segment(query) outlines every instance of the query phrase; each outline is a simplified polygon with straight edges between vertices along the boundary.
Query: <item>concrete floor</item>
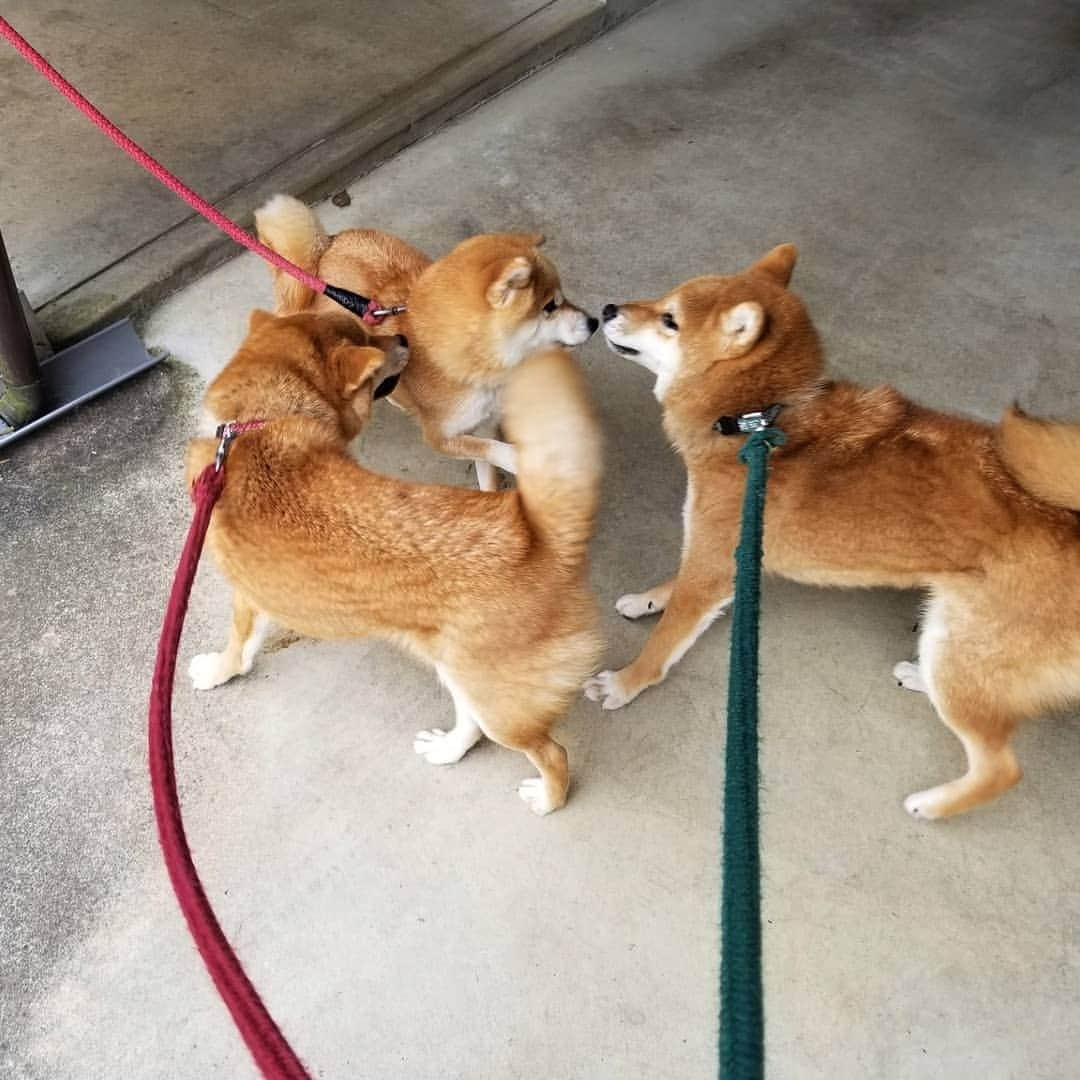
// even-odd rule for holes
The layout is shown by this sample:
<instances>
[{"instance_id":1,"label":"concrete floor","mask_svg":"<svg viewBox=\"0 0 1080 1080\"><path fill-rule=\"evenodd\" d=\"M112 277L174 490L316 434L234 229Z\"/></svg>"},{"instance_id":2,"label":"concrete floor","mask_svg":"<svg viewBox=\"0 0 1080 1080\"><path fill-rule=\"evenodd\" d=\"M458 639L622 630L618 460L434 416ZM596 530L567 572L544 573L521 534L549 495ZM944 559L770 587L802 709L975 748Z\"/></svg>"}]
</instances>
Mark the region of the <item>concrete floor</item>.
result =
<instances>
[{"instance_id":1,"label":"concrete floor","mask_svg":"<svg viewBox=\"0 0 1080 1080\"><path fill-rule=\"evenodd\" d=\"M655 293L691 274L740 266L780 240L802 246L796 282L817 319L836 370L868 382L888 380L922 400L992 418L1013 399L1044 413L1078 416L1080 86L1075 9L1064 3L743 3L667 0L410 150L351 188L353 207L322 211L331 228L361 222L392 228L435 254L477 229L542 228L570 295L589 305ZM432 769L412 755L412 733L447 720L451 705L430 674L383 645L300 642L262 657L252 675L209 696L177 691L177 752L188 828L207 887L255 982L317 1077L702 1079L715 1074L718 813L727 631L719 624L663 685L612 716L581 700L562 727L576 780L570 805L546 820L532 819L513 794L523 763L486 744L453 769ZM177 359L9 452L0 472L6 497L0 553L3 605L0 854L8 878L0 895L0 1075L41 1080L245 1077L253 1070L192 948L168 887L151 824L144 758L145 699L160 613L188 513L178 468L203 383L240 339L249 308L271 301L267 272L244 256L159 309L145 334ZM1073 1078L1080 1033L1080 809L1076 800L1080 739L1076 715L1034 724L1017 739L1027 779L992 807L942 825L917 825L901 812L902 796L960 771L961 751L922 698L896 689L889 668L913 652L914 595L828 592L772 582L766 590L763 635L764 882L769 1076L780 1078ZM677 561L683 476L662 437L647 375L592 343L581 352L608 433L608 473L593 570L615 664L631 657L648 632L610 610L619 593L655 581ZM382 408L361 449L373 466L421 478L470 482L465 469L424 452L405 419ZM228 602L209 566L196 586L183 658L222 638Z\"/></svg>"},{"instance_id":2,"label":"concrete floor","mask_svg":"<svg viewBox=\"0 0 1080 1080\"><path fill-rule=\"evenodd\" d=\"M317 19L302 5L275 0L179 0L150 5L139 0L91 0L75 8L66 0L16 0L4 10L11 22L100 108L205 197L215 201L338 129L344 122L538 8L542 0L440 0L400 6L332 0L320 4ZM0 124L5 146L0 217L17 277L36 307L61 294L190 217L189 208L116 150L12 50L0 48Z\"/></svg>"}]
</instances>

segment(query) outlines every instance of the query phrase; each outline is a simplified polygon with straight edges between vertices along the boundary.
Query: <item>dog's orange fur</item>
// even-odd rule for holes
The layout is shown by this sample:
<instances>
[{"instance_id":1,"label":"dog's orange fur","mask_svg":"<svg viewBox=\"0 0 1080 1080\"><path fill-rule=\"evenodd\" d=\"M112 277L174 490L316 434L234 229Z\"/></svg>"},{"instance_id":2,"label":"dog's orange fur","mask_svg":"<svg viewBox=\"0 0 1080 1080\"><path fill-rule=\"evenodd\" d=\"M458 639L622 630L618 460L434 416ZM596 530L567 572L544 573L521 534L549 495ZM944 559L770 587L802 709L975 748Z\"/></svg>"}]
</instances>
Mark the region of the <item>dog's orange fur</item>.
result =
<instances>
[{"instance_id":1,"label":"dog's orange fur","mask_svg":"<svg viewBox=\"0 0 1080 1080\"><path fill-rule=\"evenodd\" d=\"M342 311L291 323L277 320L268 312L256 311L250 316L248 336L232 359L210 384L204 399L204 409L217 422L248 418L274 419L294 415L306 415L328 424L336 424L341 438L347 442L356 437L369 416L374 388L384 379L401 372L409 356L402 337L370 334L363 326ZM358 393L362 385L367 387L366 393Z\"/></svg>"},{"instance_id":2,"label":"dog's orange fur","mask_svg":"<svg viewBox=\"0 0 1080 1080\"><path fill-rule=\"evenodd\" d=\"M452 457L476 460L479 486L492 491L496 485L494 466L513 472L513 453L507 444L492 438L498 416L498 397L510 369L535 348L551 343L580 344L595 330L596 322L562 298L559 276L553 264L537 250L544 237L530 234L487 234L470 238L437 262L395 237L375 230L350 229L329 237L310 208L289 196L276 196L255 214L260 239L280 254L329 282L388 304L408 303L408 313L385 320L385 330L408 335L412 358L390 400L414 416L430 446ZM277 312L330 311L338 305L274 268ZM544 310L554 300L555 310Z\"/></svg>"},{"instance_id":3,"label":"dog's orange fur","mask_svg":"<svg viewBox=\"0 0 1080 1080\"><path fill-rule=\"evenodd\" d=\"M1080 428L1031 420L1014 410L998 428L920 407L889 387L866 388L825 379L820 343L803 304L787 287L795 259L794 247L780 246L743 274L690 280L660 299L605 309L605 334L615 351L638 350L637 360L656 371L665 429L687 466L689 483L683 556L677 577L646 592L622 597L616 607L629 617L664 612L639 657L620 671L602 673L587 683L587 694L617 708L662 679L730 598L745 468L736 458L744 439L721 436L711 428L717 418L784 403L778 422L788 441L770 456L764 562L767 571L814 585L922 588L930 595L920 643L920 667L900 665L896 673L913 689L926 689L940 716L962 741L969 765L963 778L908 797L906 808L917 817L939 818L978 806L1015 784L1022 773L1008 742L1019 720L1080 699L1080 497Z\"/></svg>"},{"instance_id":4,"label":"dog's orange fur","mask_svg":"<svg viewBox=\"0 0 1080 1080\"><path fill-rule=\"evenodd\" d=\"M350 638L372 635L391 640L434 665L453 697L458 714L453 732L420 732L415 749L434 764L456 762L482 735L526 754L541 774L521 786L521 795L535 812L545 813L564 804L568 781L566 753L549 733L599 656L595 606L586 581L586 545L592 532L600 470L599 434L580 372L567 353L553 348L538 353L518 367L507 386L505 421L521 466L516 491L489 493L407 482L369 472L347 453L347 441L370 409L373 389L386 372L387 359L354 319L310 314L278 318L256 311L246 342L208 391L208 403L242 418L270 417L266 426L237 437L227 457L225 487L214 511L207 546L235 590L232 633L224 652L194 658L191 671L197 687L210 688L249 670L267 619L314 638ZM188 483L213 459L216 443L205 438L190 443Z\"/></svg>"}]
</instances>

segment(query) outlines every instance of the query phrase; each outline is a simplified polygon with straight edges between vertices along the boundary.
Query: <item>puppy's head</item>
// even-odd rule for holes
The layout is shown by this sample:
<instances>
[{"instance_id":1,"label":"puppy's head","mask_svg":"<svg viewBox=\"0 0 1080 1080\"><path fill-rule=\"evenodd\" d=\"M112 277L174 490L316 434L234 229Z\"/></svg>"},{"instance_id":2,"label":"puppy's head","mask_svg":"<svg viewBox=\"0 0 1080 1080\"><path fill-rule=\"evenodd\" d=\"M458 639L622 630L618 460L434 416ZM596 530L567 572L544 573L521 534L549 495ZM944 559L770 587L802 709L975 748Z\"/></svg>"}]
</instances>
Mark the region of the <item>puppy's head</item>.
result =
<instances>
[{"instance_id":1,"label":"puppy's head","mask_svg":"<svg viewBox=\"0 0 1080 1080\"><path fill-rule=\"evenodd\" d=\"M604 336L611 350L644 366L656 375L654 394L663 402L675 388L693 382L699 389L706 382L742 381L752 369L760 368L761 393L777 395L813 379L821 372L821 358L816 336L802 302L787 289L796 260L796 247L787 243L775 248L741 274L692 278L657 300L605 305L602 314Z\"/></svg>"},{"instance_id":2,"label":"puppy's head","mask_svg":"<svg viewBox=\"0 0 1080 1080\"><path fill-rule=\"evenodd\" d=\"M373 401L393 391L408 360L407 343L402 335L369 338L366 342L346 338L330 343L326 354L326 370L331 379L334 392L340 395L339 416L343 433L348 440L356 436L369 418Z\"/></svg>"},{"instance_id":3,"label":"puppy's head","mask_svg":"<svg viewBox=\"0 0 1080 1080\"><path fill-rule=\"evenodd\" d=\"M280 317L256 309L249 318L249 332L240 349L206 392L206 409L217 419L275 418L290 415L304 415L335 423L343 437L350 440L359 432L370 412L373 399L391 390L408 358L407 344L402 336L375 337L349 315L304 314Z\"/></svg>"},{"instance_id":4,"label":"puppy's head","mask_svg":"<svg viewBox=\"0 0 1080 1080\"><path fill-rule=\"evenodd\" d=\"M584 343L598 329L599 321L565 298L556 266L538 250L545 240L538 234L485 234L469 238L426 270L410 295L410 318L414 327L424 326L425 343L445 344L447 354L462 346L466 337L473 343L470 349L474 363L483 363L494 370L514 366L535 349L556 344L572 346Z\"/></svg>"}]
</instances>

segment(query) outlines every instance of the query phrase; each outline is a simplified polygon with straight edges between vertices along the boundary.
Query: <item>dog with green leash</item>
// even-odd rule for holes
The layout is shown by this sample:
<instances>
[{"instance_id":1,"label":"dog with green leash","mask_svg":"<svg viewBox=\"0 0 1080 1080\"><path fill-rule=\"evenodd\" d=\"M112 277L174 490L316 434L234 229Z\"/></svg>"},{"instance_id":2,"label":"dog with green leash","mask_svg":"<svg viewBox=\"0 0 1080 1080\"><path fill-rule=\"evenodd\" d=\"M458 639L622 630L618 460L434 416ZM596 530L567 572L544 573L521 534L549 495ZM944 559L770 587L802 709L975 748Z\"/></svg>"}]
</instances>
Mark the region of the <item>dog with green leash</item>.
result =
<instances>
[{"instance_id":1,"label":"dog with green leash","mask_svg":"<svg viewBox=\"0 0 1080 1080\"><path fill-rule=\"evenodd\" d=\"M961 739L968 768L962 777L907 797L905 808L921 820L948 817L987 802L1017 783L1022 773L1009 741L1020 721L1080 699L1080 426L1040 422L1013 409L995 426L925 408L887 386L867 388L826 377L821 343L804 305L788 287L797 256L794 247L783 244L741 274L693 278L658 299L604 307L602 328L611 349L652 371L667 434L687 465L682 564L672 579L618 599L616 609L626 617L661 616L639 656L621 670L605 670L586 682L586 694L607 709L620 708L663 679L730 602L745 469L738 461L741 440L724 437L744 416L776 415L787 441L771 453L764 542L764 570L796 581L825 586L918 588L928 594L917 663L899 663L893 672L903 686L927 693L942 721Z\"/></svg>"}]
</instances>

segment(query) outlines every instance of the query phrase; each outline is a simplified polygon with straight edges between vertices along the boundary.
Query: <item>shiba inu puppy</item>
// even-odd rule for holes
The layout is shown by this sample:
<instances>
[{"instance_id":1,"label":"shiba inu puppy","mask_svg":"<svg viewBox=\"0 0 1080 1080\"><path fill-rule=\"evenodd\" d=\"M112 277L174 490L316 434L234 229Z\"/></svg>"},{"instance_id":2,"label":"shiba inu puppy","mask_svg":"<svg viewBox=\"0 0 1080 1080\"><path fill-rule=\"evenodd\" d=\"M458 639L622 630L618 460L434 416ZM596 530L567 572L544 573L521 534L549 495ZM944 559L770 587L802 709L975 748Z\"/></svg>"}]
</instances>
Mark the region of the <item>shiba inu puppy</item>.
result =
<instances>
[{"instance_id":1,"label":"shiba inu puppy","mask_svg":"<svg viewBox=\"0 0 1080 1080\"><path fill-rule=\"evenodd\" d=\"M737 418L775 406L788 441L771 453L764 550L765 571L817 586L923 588L927 599L917 663L900 663L894 673L903 686L927 693L940 718L959 737L968 758L963 777L909 796L904 805L916 818L941 818L976 807L1016 784L1022 772L1008 741L1020 720L1080 699L1080 428L1049 423L1010 411L997 427L923 408L886 386L869 389L825 377L821 344L803 304L788 288L797 253L785 244L739 275L693 278L656 300L605 306L603 330L611 349L652 371L667 433L688 471L682 562L675 578L617 600L616 609L629 619L663 613L640 655L622 670L602 672L586 683L586 694L608 709L622 707L665 676L730 601L745 470L736 458L743 440L717 431L738 429Z\"/></svg>"},{"instance_id":2,"label":"shiba inu puppy","mask_svg":"<svg viewBox=\"0 0 1080 1080\"><path fill-rule=\"evenodd\" d=\"M255 214L259 238L284 257L325 280L389 305L407 304L408 312L385 321L386 332L404 332L409 339L412 358L390 400L414 416L428 444L451 457L475 460L480 488L493 491L496 485L495 467L514 472L513 447L495 438L501 391L510 370L534 350L553 344L572 346L587 341L599 322L565 299L556 267L538 250L544 237L532 234L484 234L466 240L436 262L398 238L375 230L351 229L329 237L312 211L296 199L278 194ZM336 309L337 304L274 269L278 314Z\"/></svg>"}]
</instances>

